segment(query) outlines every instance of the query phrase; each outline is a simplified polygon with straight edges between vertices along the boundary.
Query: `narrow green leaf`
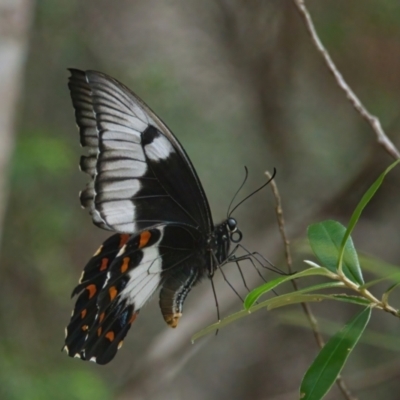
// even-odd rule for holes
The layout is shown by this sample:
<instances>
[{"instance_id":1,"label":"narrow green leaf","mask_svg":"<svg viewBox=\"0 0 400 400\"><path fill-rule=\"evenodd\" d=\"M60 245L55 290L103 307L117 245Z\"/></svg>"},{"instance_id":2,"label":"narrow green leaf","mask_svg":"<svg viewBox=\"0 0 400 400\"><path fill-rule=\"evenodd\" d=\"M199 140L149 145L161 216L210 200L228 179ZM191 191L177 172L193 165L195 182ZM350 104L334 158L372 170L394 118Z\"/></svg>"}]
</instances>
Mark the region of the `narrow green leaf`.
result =
<instances>
[{"instance_id":1,"label":"narrow green leaf","mask_svg":"<svg viewBox=\"0 0 400 400\"><path fill-rule=\"evenodd\" d=\"M263 308L266 308L271 303L277 299L284 298L292 296L296 296L298 292L294 292L269 299L263 302L252 307L251 310L247 310L247 309L234 313L227 317L215 323L210 325L193 335L191 340L193 342L201 337L206 335L216 330L220 329L233 322ZM316 295L319 297L315 301L321 301L323 295ZM288 302L285 304L294 304L289 302ZM312 299L308 301L313 301ZM304 291L307 289L303 289Z\"/></svg>"},{"instance_id":2,"label":"narrow green leaf","mask_svg":"<svg viewBox=\"0 0 400 400\"><path fill-rule=\"evenodd\" d=\"M384 277L373 280L368 282L363 285L360 286L360 289L365 289L382 282L388 280L395 281L396 283L400 283L400 272Z\"/></svg>"},{"instance_id":3,"label":"narrow green leaf","mask_svg":"<svg viewBox=\"0 0 400 400\"><path fill-rule=\"evenodd\" d=\"M279 285L285 282L298 278L316 275L322 275L332 277L332 275L326 268L320 267L313 267L305 270L294 274L281 277L277 278L262 285L258 287L253 290L247 295L245 299L244 304L245 309L249 309L258 299L262 295L270 291Z\"/></svg>"},{"instance_id":4,"label":"narrow green leaf","mask_svg":"<svg viewBox=\"0 0 400 400\"><path fill-rule=\"evenodd\" d=\"M385 177L400 161L400 160L397 160L388 167L386 169L376 180L370 187L364 195L358 204L351 217L340 247L340 251L339 258L337 266L339 271L342 269L342 265L347 241L350 237L353 230L360 217L363 210L375 194L381 185Z\"/></svg>"},{"instance_id":5,"label":"narrow green leaf","mask_svg":"<svg viewBox=\"0 0 400 400\"><path fill-rule=\"evenodd\" d=\"M267 310L272 310L281 307L300 303L315 302L320 302L326 299L330 299L334 300L335 299L333 295L315 294L306 294L295 292L276 297L268 300L260 304L260 306L267 307ZM256 307L258 307L258 305L249 310L252 311Z\"/></svg>"},{"instance_id":6,"label":"narrow green leaf","mask_svg":"<svg viewBox=\"0 0 400 400\"><path fill-rule=\"evenodd\" d=\"M296 292L292 292L292 293L276 297L268 300L267 304L264 303L266 302L260 303L269 310L293 304L307 302L319 302L323 300L333 300L357 304L364 306L372 304L370 301L362 297L344 294L307 294ZM256 306L249 310L252 312Z\"/></svg>"},{"instance_id":7,"label":"narrow green leaf","mask_svg":"<svg viewBox=\"0 0 400 400\"><path fill-rule=\"evenodd\" d=\"M367 307L358 314L328 341L307 371L303 379L300 389L300 399L305 400L321 400L329 390L339 375L347 359L357 343L366 327L369 321L371 313L371 308Z\"/></svg>"},{"instance_id":8,"label":"narrow green leaf","mask_svg":"<svg viewBox=\"0 0 400 400\"><path fill-rule=\"evenodd\" d=\"M346 228L337 221L327 220L322 222L310 225L308 228L308 237L312 250L323 266L325 267L330 271L336 274L339 260L341 246L346 230ZM347 241L344 249L343 272L347 278L355 283L360 284L364 283L360 266L357 253L351 238L350 236Z\"/></svg>"},{"instance_id":9,"label":"narrow green leaf","mask_svg":"<svg viewBox=\"0 0 400 400\"><path fill-rule=\"evenodd\" d=\"M193 342L201 337L206 335L216 330L218 330L226 326L235 321L263 308L267 307L272 303L276 301L278 302L284 297L283 301L288 298L292 297L293 299L295 296L298 301L291 299L287 300L285 305L294 304L299 302L316 301L322 301L324 296L325 295L309 295L301 294L297 295L297 292L292 292L294 293L287 294L269 299L261 303L254 306L249 310L242 310L231 315L214 324L210 325L193 335L191 339ZM301 298L297 296L305 296Z\"/></svg>"},{"instance_id":10,"label":"narrow green leaf","mask_svg":"<svg viewBox=\"0 0 400 400\"><path fill-rule=\"evenodd\" d=\"M304 260L304 264L305 263L312 267L323 268L323 267L316 263L312 261L308 260Z\"/></svg>"},{"instance_id":11,"label":"narrow green leaf","mask_svg":"<svg viewBox=\"0 0 400 400\"><path fill-rule=\"evenodd\" d=\"M242 310L240 311L235 313L223 319L222 320L210 325L203 329L193 335L191 339L192 343L196 340L214 331L218 330L235 321L246 316L246 315L251 314L251 312L247 310Z\"/></svg>"},{"instance_id":12,"label":"narrow green leaf","mask_svg":"<svg viewBox=\"0 0 400 400\"><path fill-rule=\"evenodd\" d=\"M400 269L400 266L393 265L386 262L370 255L363 254L359 254L360 261L363 267L363 270L366 270L376 275L376 276L385 277L389 275L393 275L398 273Z\"/></svg>"},{"instance_id":13,"label":"narrow green leaf","mask_svg":"<svg viewBox=\"0 0 400 400\"><path fill-rule=\"evenodd\" d=\"M369 300L360 296L351 295L343 294L335 294L333 295L334 299L335 299L340 301L352 303L365 306L369 305L372 303Z\"/></svg>"},{"instance_id":14,"label":"narrow green leaf","mask_svg":"<svg viewBox=\"0 0 400 400\"><path fill-rule=\"evenodd\" d=\"M400 282L398 282L392 285L383 293L382 297L382 301L384 304L388 304L389 297L391 293L394 289L400 285Z\"/></svg>"},{"instance_id":15,"label":"narrow green leaf","mask_svg":"<svg viewBox=\"0 0 400 400\"><path fill-rule=\"evenodd\" d=\"M234 313L218 322L208 326L192 336L192 342L216 330L218 330L228 325L233 322L259 310L265 308L269 310L289 305L308 302L320 302L324 300L331 300L354 303L362 305L369 304L369 301L357 296L352 296L344 294L306 294L306 292L316 290L318 286L322 289L334 287L342 287L341 282L333 282L309 287L301 290L274 297L252 306L249 310L244 310Z\"/></svg>"},{"instance_id":16,"label":"narrow green leaf","mask_svg":"<svg viewBox=\"0 0 400 400\"><path fill-rule=\"evenodd\" d=\"M327 289L336 288L341 287L339 288L345 287L344 283L340 282L327 282L329 283L324 283L311 286L303 288L304 289L300 289L295 293L305 293L319 290L323 289Z\"/></svg>"}]
</instances>

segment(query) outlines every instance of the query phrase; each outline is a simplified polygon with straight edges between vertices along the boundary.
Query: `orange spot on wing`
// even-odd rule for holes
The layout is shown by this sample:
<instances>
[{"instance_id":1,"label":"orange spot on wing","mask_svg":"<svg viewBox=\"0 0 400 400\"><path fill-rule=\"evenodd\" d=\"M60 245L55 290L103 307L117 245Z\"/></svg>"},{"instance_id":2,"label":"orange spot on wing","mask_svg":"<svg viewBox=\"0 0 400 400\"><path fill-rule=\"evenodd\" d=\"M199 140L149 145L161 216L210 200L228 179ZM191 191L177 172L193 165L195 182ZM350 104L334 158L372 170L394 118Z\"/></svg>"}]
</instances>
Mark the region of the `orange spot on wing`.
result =
<instances>
[{"instance_id":1,"label":"orange spot on wing","mask_svg":"<svg viewBox=\"0 0 400 400\"><path fill-rule=\"evenodd\" d=\"M129 257L126 257L123 259L123 263L121 267L121 273L125 273L128 269L130 259Z\"/></svg>"},{"instance_id":2,"label":"orange spot on wing","mask_svg":"<svg viewBox=\"0 0 400 400\"><path fill-rule=\"evenodd\" d=\"M82 319L85 318L86 314L87 314L87 310L85 309L81 311L81 317Z\"/></svg>"},{"instance_id":3,"label":"orange spot on wing","mask_svg":"<svg viewBox=\"0 0 400 400\"><path fill-rule=\"evenodd\" d=\"M89 299L91 299L95 294L97 290L96 286L93 284L86 286L86 290L90 291L89 292Z\"/></svg>"},{"instance_id":4,"label":"orange spot on wing","mask_svg":"<svg viewBox=\"0 0 400 400\"><path fill-rule=\"evenodd\" d=\"M120 239L119 248L120 248L124 245L125 245L128 240L130 236L129 234L122 234L120 235Z\"/></svg>"},{"instance_id":5,"label":"orange spot on wing","mask_svg":"<svg viewBox=\"0 0 400 400\"><path fill-rule=\"evenodd\" d=\"M100 336L102 332L102 328L100 328L102 327L98 328L97 333L98 336Z\"/></svg>"},{"instance_id":6,"label":"orange spot on wing","mask_svg":"<svg viewBox=\"0 0 400 400\"><path fill-rule=\"evenodd\" d=\"M129 324L132 324L136 319L138 315L138 313L134 313L130 319L129 322Z\"/></svg>"},{"instance_id":7,"label":"orange spot on wing","mask_svg":"<svg viewBox=\"0 0 400 400\"><path fill-rule=\"evenodd\" d=\"M103 258L101 261L100 271L103 271L107 269L108 267L109 259L107 258Z\"/></svg>"},{"instance_id":8,"label":"orange spot on wing","mask_svg":"<svg viewBox=\"0 0 400 400\"><path fill-rule=\"evenodd\" d=\"M111 302L113 300L114 300L118 293L118 292L115 286L113 286L109 288L109 293Z\"/></svg>"},{"instance_id":9,"label":"orange spot on wing","mask_svg":"<svg viewBox=\"0 0 400 400\"><path fill-rule=\"evenodd\" d=\"M109 331L105 336L108 340L113 341L115 337L114 333L113 331Z\"/></svg>"},{"instance_id":10,"label":"orange spot on wing","mask_svg":"<svg viewBox=\"0 0 400 400\"><path fill-rule=\"evenodd\" d=\"M149 241L151 237L151 235L150 231L145 231L141 233L140 236L139 248L144 248L142 247L146 246Z\"/></svg>"},{"instance_id":11,"label":"orange spot on wing","mask_svg":"<svg viewBox=\"0 0 400 400\"><path fill-rule=\"evenodd\" d=\"M83 325L81 329L83 330L81 331L86 331L90 328L89 327L88 325Z\"/></svg>"}]
</instances>

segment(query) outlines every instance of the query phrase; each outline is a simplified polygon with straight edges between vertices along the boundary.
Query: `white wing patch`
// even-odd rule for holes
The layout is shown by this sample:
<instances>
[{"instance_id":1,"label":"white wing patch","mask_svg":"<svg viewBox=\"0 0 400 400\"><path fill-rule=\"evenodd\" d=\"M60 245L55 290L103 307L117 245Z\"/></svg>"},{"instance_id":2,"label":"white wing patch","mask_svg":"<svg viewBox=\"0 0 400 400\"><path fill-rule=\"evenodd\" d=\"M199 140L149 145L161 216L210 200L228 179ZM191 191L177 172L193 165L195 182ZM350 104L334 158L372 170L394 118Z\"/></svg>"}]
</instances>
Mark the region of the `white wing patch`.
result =
<instances>
[{"instance_id":1,"label":"white wing patch","mask_svg":"<svg viewBox=\"0 0 400 400\"><path fill-rule=\"evenodd\" d=\"M146 155L149 159L153 161L157 161L164 160L168 158L170 154L174 152L174 149L170 142L164 135L160 134L159 136L155 138L152 142L148 144L144 147Z\"/></svg>"},{"instance_id":2,"label":"white wing patch","mask_svg":"<svg viewBox=\"0 0 400 400\"><path fill-rule=\"evenodd\" d=\"M135 223L133 222L135 218L135 208L131 200L115 200L113 201L109 201L99 204L98 207L102 216L105 216L104 219L108 226L113 226L116 231L129 233L136 231Z\"/></svg>"},{"instance_id":3,"label":"white wing patch","mask_svg":"<svg viewBox=\"0 0 400 400\"><path fill-rule=\"evenodd\" d=\"M121 300L127 299L128 304L133 304L136 310L141 309L145 303L149 300L152 295L157 289L161 283L162 261L159 250L158 245L162 239L163 235L161 235L158 241L150 247L141 249L143 256L139 265L128 273L129 281L121 294ZM119 254L121 254L122 248Z\"/></svg>"}]
</instances>

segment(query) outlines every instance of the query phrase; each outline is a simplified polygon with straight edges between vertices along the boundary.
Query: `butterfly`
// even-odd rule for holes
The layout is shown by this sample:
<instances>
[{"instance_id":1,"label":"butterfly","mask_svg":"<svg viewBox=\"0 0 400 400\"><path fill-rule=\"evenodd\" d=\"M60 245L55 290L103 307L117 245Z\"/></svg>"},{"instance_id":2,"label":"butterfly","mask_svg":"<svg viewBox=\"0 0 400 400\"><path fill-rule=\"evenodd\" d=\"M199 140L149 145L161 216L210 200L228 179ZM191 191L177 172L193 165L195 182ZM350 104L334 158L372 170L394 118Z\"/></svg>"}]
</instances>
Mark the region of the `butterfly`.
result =
<instances>
[{"instance_id":1,"label":"butterfly","mask_svg":"<svg viewBox=\"0 0 400 400\"><path fill-rule=\"evenodd\" d=\"M87 155L80 158L80 169L90 176L90 181L80 195L81 205L88 210L95 225L115 233L102 244L86 265L79 281L72 294L78 296L66 333L64 349L69 356L105 364L114 358L132 324L145 304L159 289L159 304L164 321L174 329L181 318L184 301L194 285L206 277L211 278L218 267L229 260L231 243L237 243L243 238L235 219L229 216L221 223L214 225L208 201L195 169L181 144L167 127L138 96L117 80L100 72L70 69L69 88L80 136L81 145L87 148Z\"/></svg>"}]
</instances>

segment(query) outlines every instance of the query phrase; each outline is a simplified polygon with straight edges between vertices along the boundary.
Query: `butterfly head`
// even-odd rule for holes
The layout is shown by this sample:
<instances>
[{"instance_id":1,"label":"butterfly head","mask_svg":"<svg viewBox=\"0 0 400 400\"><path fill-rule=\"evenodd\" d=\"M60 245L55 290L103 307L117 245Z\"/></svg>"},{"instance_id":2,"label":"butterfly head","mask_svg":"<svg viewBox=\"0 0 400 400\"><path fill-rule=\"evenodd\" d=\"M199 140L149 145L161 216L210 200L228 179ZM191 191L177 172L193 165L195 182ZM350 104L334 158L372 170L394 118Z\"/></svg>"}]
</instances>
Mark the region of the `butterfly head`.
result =
<instances>
[{"instance_id":1,"label":"butterfly head","mask_svg":"<svg viewBox=\"0 0 400 400\"><path fill-rule=\"evenodd\" d=\"M237 243L241 241L242 237L242 233L238 228L236 219L230 217L221 223L216 225L213 233L209 239L209 243L211 248L214 253L219 264L223 263L227 259L229 255L229 251L231 243Z\"/></svg>"},{"instance_id":2,"label":"butterfly head","mask_svg":"<svg viewBox=\"0 0 400 400\"><path fill-rule=\"evenodd\" d=\"M226 221L226 225L229 235L231 241L235 243L236 243L240 242L242 238L242 234L240 230L239 230L237 226L237 222L235 218L229 217Z\"/></svg>"}]
</instances>

